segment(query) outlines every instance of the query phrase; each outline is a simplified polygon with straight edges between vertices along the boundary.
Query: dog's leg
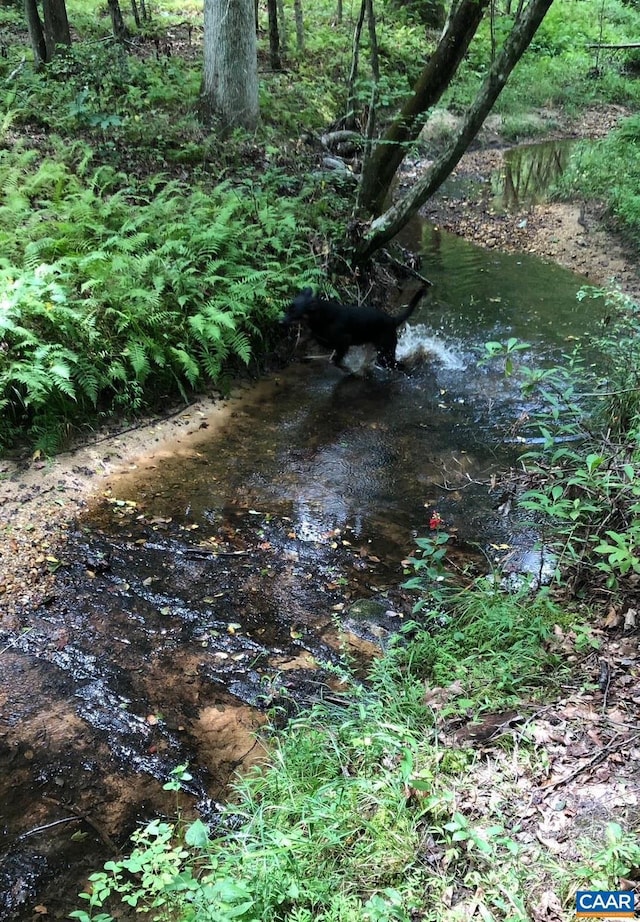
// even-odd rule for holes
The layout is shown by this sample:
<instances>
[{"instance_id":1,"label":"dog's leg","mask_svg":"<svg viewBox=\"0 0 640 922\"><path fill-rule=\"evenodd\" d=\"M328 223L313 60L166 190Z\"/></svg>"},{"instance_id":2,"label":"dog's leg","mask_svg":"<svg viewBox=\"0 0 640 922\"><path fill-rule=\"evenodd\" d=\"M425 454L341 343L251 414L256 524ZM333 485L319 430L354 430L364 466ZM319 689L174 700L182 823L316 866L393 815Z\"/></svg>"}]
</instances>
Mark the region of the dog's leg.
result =
<instances>
[{"instance_id":1,"label":"dog's leg","mask_svg":"<svg viewBox=\"0 0 640 922\"><path fill-rule=\"evenodd\" d=\"M349 370L343 363L344 358L349 348L344 348L340 348L335 350L333 354L332 359L333 364L340 368L342 370L347 371Z\"/></svg>"},{"instance_id":2,"label":"dog's leg","mask_svg":"<svg viewBox=\"0 0 640 922\"><path fill-rule=\"evenodd\" d=\"M386 341L379 346L376 360L379 365L384 368L394 368L397 366L396 357L397 335L395 335L389 337Z\"/></svg>"}]
</instances>

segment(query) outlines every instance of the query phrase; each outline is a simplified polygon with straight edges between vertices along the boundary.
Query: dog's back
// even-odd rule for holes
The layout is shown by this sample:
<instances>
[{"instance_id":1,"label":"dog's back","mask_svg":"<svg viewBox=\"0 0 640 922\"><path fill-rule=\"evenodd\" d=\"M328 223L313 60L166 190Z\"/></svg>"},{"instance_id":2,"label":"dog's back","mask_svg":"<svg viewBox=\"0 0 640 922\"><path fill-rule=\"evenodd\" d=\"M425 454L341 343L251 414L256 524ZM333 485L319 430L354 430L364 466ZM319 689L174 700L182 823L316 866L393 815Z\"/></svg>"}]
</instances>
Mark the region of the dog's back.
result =
<instances>
[{"instance_id":1,"label":"dog's back","mask_svg":"<svg viewBox=\"0 0 640 922\"><path fill-rule=\"evenodd\" d=\"M419 289L413 296L407 308L399 316L393 316L375 308L367 306L358 307L319 297L309 288L305 288L293 300L282 322L288 324L298 321L305 320L313 336L319 344L332 350L334 363L340 365L349 348L358 345L373 344L378 352L378 360L385 368L395 365L395 351L397 343L397 328L408 319L415 309L425 289Z\"/></svg>"}]
</instances>

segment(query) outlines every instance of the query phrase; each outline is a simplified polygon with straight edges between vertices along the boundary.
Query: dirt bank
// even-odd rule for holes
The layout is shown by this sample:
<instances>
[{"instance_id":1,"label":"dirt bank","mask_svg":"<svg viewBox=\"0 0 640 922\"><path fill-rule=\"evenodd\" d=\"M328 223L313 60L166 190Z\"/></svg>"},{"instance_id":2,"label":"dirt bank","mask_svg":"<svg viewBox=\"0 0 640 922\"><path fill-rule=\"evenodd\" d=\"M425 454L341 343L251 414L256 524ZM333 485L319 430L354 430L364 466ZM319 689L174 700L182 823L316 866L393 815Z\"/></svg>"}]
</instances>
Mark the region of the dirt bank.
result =
<instances>
[{"instance_id":1,"label":"dirt bank","mask_svg":"<svg viewBox=\"0 0 640 922\"><path fill-rule=\"evenodd\" d=\"M482 183L482 192L474 197L449 199L445 195L431 200L422 211L427 218L444 229L486 247L512 252L528 252L586 277L594 285L615 286L636 299L640 297L640 277L637 270L637 257L609 227L605 206L599 201L549 202L525 207L510 213L497 213L494 208L489 177L505 170L505 156L510 149L500 134L501 124L500 117L490 117L479 137L479 147L465 154L453 174L459 179ZM540 113L541 126L552 125L544 135L545 140L572 139L597 139L606 136L628 112L622 107L611 106L584 113L579 120L556 127L563 120L556 111Z\"/></svg>"},{"instance_id":2,"label":"dirt bank","mask_svg":"<svg viewBox=\"0 0 640 922\"><path fill-rule=\"evenodd\" d=\"M66 525L79 513L91 495L102 490L114 472L157 462L165 452L190 451L204 430L231 414L244 389L238 388L230 401L208 396L164 419L151 419L144 424L113 435L103 433L91 441L52 460L0 461L0 526L3 538L0 550L0 626L15 626L17 612L27 613L33 600L47 595ZM640 298L640 282L632 256L603 223L604 211L599 202L585 202L537 205L522 214L496 214L483 196L479 198L450 201L443 197L429 204L425 211L429 219L444 228L487 247L532 253L578 272L599 286L614 283L631 295ZM481 147L464 156L455 173L460 177L486 178L503 165L506 148L499 134L500 123L489 119L480 139ZM627 113L616 106L583 115L580 122L548 131L551 137L600 137ZM558 113L544 113L550 124L556 124Z\"/></svg>"}]
</instances>

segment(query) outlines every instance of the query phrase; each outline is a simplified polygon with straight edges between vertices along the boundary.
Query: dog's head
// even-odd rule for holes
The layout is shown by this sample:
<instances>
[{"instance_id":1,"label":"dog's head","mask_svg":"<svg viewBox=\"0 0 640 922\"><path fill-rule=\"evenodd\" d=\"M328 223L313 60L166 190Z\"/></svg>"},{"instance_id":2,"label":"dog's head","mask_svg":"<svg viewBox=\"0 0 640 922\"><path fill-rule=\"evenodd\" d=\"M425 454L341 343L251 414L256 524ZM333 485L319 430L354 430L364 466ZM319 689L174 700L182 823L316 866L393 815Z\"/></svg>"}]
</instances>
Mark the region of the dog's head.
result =
<instances>
[{"instance_id":1,"label":"dog's head","mask_svg":"<svg viewBox=\"0 0 640 922\"><path fill-rule=\"evenodd\" d=\"M294 298L280 322L286 325L301 321L313 311L317 304L317 298L310 287L306 287Z\"/></svg>"}]
</instances>

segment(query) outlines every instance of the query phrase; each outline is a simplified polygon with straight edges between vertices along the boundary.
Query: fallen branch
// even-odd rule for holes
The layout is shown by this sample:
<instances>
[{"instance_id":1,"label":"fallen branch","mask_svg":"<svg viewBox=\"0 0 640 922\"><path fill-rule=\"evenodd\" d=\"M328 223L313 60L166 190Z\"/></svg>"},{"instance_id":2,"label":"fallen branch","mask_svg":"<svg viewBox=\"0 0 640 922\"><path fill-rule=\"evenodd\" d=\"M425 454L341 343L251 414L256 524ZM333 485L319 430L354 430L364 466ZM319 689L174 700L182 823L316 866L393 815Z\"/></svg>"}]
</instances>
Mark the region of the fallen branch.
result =
<instances>
[{"instance_id":1,"label":"fallen branch","mask_svg":"<svg viewBox=\"0 0 640 922\"><path fill-rule=\"evenodd\" d=\"M622 748L623 746L631 744L640 739L640 732L630 737L625 737L617 741L612 742L591 757L587 762L580 766L563 778L544 788L545 795L567 784L584 772L598 764L606 758L609 754Z\"/></svg>"}]
</instances>

